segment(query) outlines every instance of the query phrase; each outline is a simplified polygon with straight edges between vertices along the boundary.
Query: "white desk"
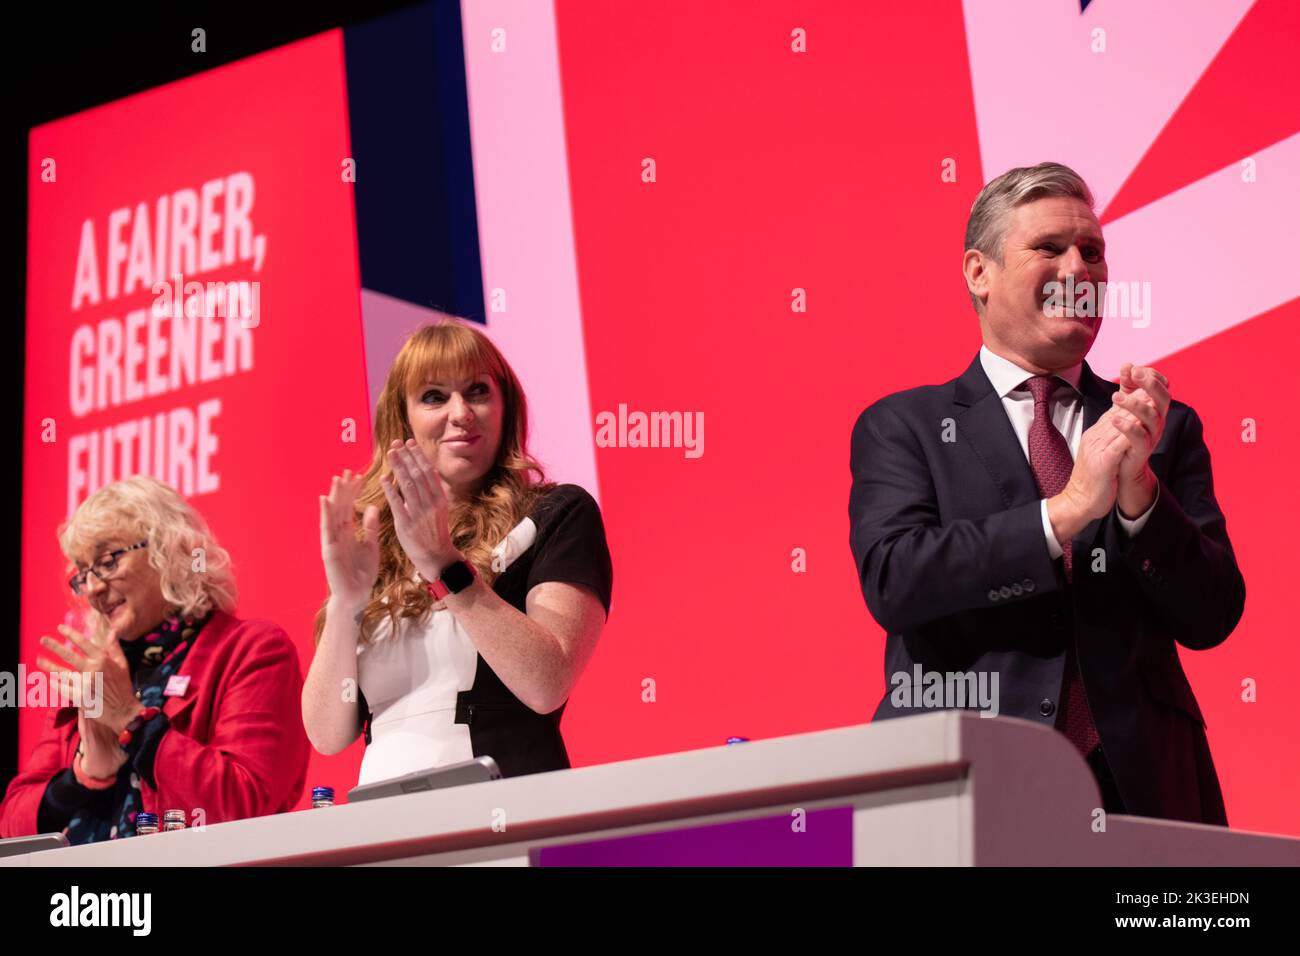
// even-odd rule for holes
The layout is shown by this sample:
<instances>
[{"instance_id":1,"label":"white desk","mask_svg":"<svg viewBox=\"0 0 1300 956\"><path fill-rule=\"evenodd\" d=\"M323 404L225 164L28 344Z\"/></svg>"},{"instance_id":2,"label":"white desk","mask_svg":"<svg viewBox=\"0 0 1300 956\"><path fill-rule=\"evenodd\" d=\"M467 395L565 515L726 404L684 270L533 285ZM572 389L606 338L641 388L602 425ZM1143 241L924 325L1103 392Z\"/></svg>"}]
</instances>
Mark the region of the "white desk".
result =
<instances>
[{"instance_id":1,"label":"white desk","mask_svg":"<svg viewBox=\"0 0 1300 956\"><path fill-rule=\"evenodd\" d=\"M1119 815L1105 819L1105 832L1093 832L1094 809L1101 803L1095 781L1072 745L1056 731L1016 718L982 718L973 712L942 711L884 722L508 779L387 799L259 818L140 838L44 851L0 860L0 866L353 865L529 865L529 849L749 819L852 806L852 859L855 865L1300 865L1300 839Z\"/></svg>"}]
</instances>

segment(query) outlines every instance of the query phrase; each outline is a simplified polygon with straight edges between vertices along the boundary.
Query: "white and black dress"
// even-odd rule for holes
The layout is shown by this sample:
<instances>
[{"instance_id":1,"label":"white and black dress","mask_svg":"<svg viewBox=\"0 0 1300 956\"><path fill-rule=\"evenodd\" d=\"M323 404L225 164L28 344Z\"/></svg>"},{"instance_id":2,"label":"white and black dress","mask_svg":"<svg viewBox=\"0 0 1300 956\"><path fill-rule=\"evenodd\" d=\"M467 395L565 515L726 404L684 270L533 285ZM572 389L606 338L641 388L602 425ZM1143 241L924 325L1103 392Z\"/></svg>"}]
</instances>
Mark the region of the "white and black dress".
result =
<instances>
[{"instance_id":1,"label":"white and black dress","mask_svg":"<svg viewBox=\"0 0 1300 956\"><path fill-rule=\"evenodd\" d=\"M358 646L359 697L367 744L358 783L365 784L490 754L507 777L567 768L570 764L559 727L565 704L550 714L538 714L519 701L485 662L452 612L444 606L421 618L402 618L397 641L386 618L376 628L373 642ZM612 584L612 564L599 508L592 496L578 485L562 484L550 489L494 550L495 566L503 568L492 585L498 596L525 613L530 588L550 580L590 588L609 613Z\"/></svg>"}]
</instances>

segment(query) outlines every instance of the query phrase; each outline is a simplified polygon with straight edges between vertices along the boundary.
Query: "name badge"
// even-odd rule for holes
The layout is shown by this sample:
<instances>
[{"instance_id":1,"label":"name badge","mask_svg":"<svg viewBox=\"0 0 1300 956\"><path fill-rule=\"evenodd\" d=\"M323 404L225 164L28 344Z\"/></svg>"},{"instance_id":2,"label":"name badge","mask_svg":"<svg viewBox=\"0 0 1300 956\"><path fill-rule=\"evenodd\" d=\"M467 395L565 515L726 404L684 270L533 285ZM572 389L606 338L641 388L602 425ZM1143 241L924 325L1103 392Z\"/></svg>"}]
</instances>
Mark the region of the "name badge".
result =
<instances>
[{"instance_id":1,"label":"name badge","mask_svg":"<svg viewBox=\"0 0 1300 956\"><path fill-rule=\"evenodd\" d=\"M183 696L187 691L190 681L190 675L172 675L168 680L164 692L164 696L170 697L177 696Z\"/></svg>"}]
</instances>

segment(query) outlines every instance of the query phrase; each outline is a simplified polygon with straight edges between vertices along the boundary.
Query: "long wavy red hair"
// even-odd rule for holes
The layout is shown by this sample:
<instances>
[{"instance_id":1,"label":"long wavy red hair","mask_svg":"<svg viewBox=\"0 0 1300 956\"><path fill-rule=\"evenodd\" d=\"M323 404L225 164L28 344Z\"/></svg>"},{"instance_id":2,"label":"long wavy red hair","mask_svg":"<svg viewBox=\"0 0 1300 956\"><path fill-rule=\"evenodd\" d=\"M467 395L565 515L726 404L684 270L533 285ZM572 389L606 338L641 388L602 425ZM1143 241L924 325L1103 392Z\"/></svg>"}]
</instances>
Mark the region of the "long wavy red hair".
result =
<instances>
[{"instance_id":1,"label":"long wavy red hair","mask_svg":"<svg viewBox=\"0 0 1300 956\"><path fill-rule=\"evenodd\" d=\"M490 586L496 575L490 552L554 484L546 480L543 466L528 453L528 420L526 396L517 377L496 346L473 325L452 318L420 328L407 339L393 362L377 404L374 422L374 451L355 503L357 533L365 510L371 504L379 506L379 574L361 622L361 641L370 642L377 624L387 616L396 635L400 619L425 615L434 604L426 588L414 580L414 567L400 545L380 479L390 471L385 454L393 440L413 437L407 414L407 396L425 382L472 378L485 373L494 380L504 405L498 454L474 497L454 504L449 517L453 542ZM318 643L326 620L324 603L315 620L315 638Z\"/></svg>"}]
</instances>

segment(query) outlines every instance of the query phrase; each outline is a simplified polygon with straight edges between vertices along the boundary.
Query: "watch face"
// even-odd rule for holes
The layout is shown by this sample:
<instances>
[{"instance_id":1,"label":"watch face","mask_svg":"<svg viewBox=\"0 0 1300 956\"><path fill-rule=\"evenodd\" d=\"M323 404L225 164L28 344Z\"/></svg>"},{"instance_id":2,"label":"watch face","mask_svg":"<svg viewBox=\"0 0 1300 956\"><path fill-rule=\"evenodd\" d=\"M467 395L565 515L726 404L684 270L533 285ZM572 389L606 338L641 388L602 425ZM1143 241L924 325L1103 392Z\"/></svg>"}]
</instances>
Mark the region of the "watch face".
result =
<instances>
[{"instance_id":1,"label":"watch face","mask_svg":"<svg viewBox=\"0 0 1300 956\"><path fill-rule=\"evenodd\" d=\"M439 578L451 593L457 593L467 587L473 581L474 575L465 561L457 561L445 568Z\"/></svg>"}]
</instances>

